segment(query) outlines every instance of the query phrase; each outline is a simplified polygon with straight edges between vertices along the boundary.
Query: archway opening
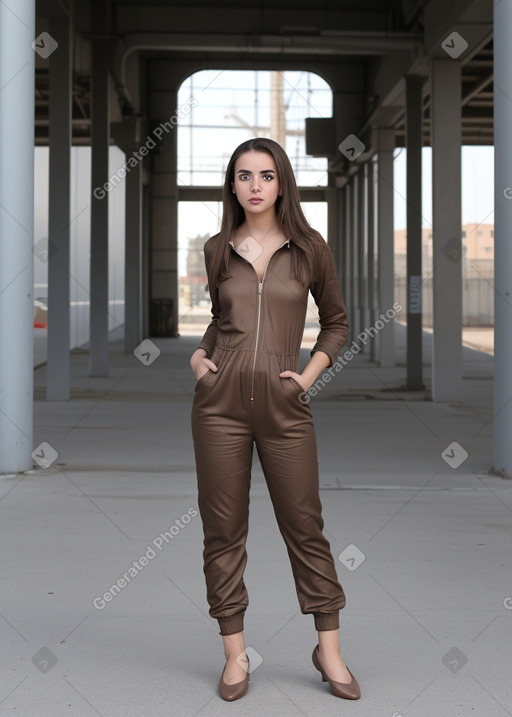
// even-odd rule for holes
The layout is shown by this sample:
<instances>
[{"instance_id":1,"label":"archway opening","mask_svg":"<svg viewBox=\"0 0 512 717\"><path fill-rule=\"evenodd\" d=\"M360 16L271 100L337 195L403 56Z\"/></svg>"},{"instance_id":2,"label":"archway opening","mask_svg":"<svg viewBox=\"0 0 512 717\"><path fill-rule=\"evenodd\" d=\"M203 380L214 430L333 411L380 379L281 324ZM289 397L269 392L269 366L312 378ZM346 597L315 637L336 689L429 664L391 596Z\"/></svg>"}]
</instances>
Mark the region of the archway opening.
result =
<instances>
[{"instance_id":1,"label":"archway opening","mask_svg":"<svg viewBox=\"0 0 512 717\"><path fill-rule=\"evenodd\" d=\"M317 74L305 71L235 70L203 70L192 75L182 83L178 96L178 107L188 102L190 110L180 122L178 129L178 185L181 196L178 206L179 331L181 335L202 335L211 318L203 251L204 242L219 230L222 210L220 190L229 158L237 145L248 139L258 136L270 137L282 145L290 158L300 190L318 190L308 194L308 201L312 195L318 200L301 203L311 225L327 238L327 205L323 190L327 185L327 158L307 156L305 149L305 118L310 117L327 117L332 115L332 91L326 81ZM310 302L303 346L312 346L318 325L315 303Z\"/></svg>"}]
</instances>

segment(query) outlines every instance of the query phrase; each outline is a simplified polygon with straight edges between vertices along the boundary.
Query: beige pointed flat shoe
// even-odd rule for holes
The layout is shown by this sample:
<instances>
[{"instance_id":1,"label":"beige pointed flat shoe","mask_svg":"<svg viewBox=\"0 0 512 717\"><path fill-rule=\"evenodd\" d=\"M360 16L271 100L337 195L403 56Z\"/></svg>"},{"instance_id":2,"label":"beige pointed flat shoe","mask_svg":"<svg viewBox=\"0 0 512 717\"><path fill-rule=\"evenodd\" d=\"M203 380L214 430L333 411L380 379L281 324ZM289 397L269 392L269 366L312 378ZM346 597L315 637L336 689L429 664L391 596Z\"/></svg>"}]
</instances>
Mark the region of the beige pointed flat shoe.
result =
<instances>
[{"instance_id":1,"label":"beige pointed flat shoe","mask_svg":"<svg viewBox=\"0 0 512 717\"><path fill-rule=\"evenodd\" d=\"M249 675L249 658L247 658L248 665L245 678L240 682L233 684L226 684L223 680L223 674L219 683L219 693L222 699L226 701L234 701L243 697L247 693L250 676Z\"/></svg>"}]
</instances>

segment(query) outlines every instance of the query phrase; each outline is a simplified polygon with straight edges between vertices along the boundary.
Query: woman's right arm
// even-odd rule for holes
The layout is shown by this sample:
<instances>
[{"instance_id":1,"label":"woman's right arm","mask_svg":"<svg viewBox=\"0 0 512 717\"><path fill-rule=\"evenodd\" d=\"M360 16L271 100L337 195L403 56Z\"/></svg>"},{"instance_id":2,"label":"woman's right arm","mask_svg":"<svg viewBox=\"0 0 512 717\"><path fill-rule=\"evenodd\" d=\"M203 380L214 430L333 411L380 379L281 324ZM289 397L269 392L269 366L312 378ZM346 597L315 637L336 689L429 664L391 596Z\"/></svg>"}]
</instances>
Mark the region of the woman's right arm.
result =
<instances>
[{"instance_id":1,"label":"woman's right arm","mask_svg":"<svg viewBox=\"0 0 512 717\"><path fill-rule=\"evenodd\" d=\"M190 360L190 364L197 380L199 380L208 370L217 371L217 367L211 360L206 357L206 351L202 348L198 348L193 353Z\"/></svg>"},{"instance_id":2,"label":"woman's right arm","mask_svg":"<svg viewBox=\"0 0 512 717\"><path fill-rule=\"evenodd\" d=\"M210 275L210 268L211 248L207 240L204 249L205 264L208 280L208 285L212 302L212 319L206 330L198 347L191 356L190 364L198 381L208 370L217 371L217 366L207 357L211 356L216 342L217 332L218 331L217 324L220 312L220 307L218 301L218 292L216 283Z\"/></svg>"}]
</instances>

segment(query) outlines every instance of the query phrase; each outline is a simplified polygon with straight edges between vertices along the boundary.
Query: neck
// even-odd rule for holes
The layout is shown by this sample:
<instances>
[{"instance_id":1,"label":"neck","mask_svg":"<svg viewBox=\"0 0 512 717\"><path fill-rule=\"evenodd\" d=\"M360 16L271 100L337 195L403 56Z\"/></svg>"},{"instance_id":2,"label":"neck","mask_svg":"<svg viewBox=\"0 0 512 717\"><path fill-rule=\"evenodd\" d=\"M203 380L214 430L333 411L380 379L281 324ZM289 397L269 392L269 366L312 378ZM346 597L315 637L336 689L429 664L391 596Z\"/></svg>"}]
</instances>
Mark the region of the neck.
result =
<instances>
[{"instance_id":1,"label":"neck","mask_svg":"<svg viewBox=\"0 0 512 717\"><path fill-rule=\"evenodd\" d=\"M255 237L268 235L279 231L277 218L274 210L270 212L266 212L258 215L246 215L244 224L248 234Z\"/></svg>"}]
</instances>

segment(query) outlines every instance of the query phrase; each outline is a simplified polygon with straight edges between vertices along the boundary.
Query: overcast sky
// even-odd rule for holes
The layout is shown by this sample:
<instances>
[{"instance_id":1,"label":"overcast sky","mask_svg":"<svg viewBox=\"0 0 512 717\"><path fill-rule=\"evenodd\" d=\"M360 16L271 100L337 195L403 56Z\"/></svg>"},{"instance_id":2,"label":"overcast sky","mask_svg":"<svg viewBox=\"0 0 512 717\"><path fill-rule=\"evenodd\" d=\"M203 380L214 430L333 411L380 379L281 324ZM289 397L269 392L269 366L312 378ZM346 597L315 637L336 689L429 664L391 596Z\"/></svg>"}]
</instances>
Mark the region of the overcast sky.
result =
<instances>
[{"instance_id":1,"label":"overcast sky","mask_svg":"<svg viewBox=\"0 0 512 717\"><path fill-rule=\"evenodd\" d=\"M493 147L466 146L462 148L461 158L462 168L462 224L475 223L494 224L494 172ZM395 229L401 229L406 227L405 185L406 179L406 151L397 150L394 166L395 170L395 198L394 205ZM432 223L432 186L431 163L431 148L423 148L422 170L423 184L422 213L424 226L430 227Z\"/></svg>"}]
</instances>

